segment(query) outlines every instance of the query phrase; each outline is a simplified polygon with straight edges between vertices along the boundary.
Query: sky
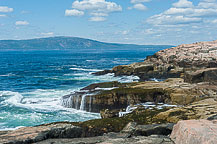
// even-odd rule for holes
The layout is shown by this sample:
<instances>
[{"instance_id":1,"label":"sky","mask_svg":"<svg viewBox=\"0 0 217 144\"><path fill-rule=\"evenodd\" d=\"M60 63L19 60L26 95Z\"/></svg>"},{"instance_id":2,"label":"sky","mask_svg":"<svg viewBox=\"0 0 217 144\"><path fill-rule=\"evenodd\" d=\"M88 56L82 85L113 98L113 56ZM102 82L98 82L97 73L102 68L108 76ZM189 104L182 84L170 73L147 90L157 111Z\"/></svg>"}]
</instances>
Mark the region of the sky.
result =
<instances>
[{"instance_id":1,"label":"sky","mask_svg":"<svg viewBox=\"0 0 217 144\"><path fill-rule=\"evenodd\" d=\"M58 36L68 36L86 38L92 39L105 42L139 44L164 44L177 45L185 43L191 43L201 41L209 41L217 39L217 0L0 0L0 40L11 39L27 39Z\"/></svg>"}]
</instances>

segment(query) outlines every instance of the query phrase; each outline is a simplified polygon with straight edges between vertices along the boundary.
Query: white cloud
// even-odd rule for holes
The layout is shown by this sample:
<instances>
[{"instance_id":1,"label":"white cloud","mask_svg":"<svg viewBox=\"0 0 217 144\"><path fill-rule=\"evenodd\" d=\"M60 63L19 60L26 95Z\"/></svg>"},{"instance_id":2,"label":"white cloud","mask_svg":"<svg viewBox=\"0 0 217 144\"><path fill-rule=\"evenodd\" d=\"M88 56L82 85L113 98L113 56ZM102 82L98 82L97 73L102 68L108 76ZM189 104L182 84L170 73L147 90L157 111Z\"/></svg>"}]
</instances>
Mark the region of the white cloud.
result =
<instances>
[{"instance_id":1,"label":"white cloud","mask_svg":"<svg viewBox=\"0 0 217 144\"><path fill-rule=\"evenodd\" d=\"M194 6L192 3L192 2L185 0L179 0L178 2L173 4L173 7L172 7L160 14L152 16L153 17L148 18L146 22L153 25L168 25L181 24L200 23L205 22L207 18L208 19L213 17L217 17L217 9L213 7L217 7L217 2L216 4L215 0L203 0L198 3L198 5Z\"/></svg>"},{"instance_id":2,"label":"white cloud","mask_svg":"<svg viewBox=\"0 0 217 144\"><path fill-rule=\"evenodd\" d=\"M149 2L152 0L131 0L130 2L134 5L130 7L128 7L129 10L133 9L140 10L144 11L148 9L143 3Z\"/></svg>"},{"instance_id":3,"label":"white cloud","mask_svg":"<svg viewBox=\"0 0 217 144\"><path fill-rule=\"evenodd\" d=\"M151 17L147 20L148 23L156 25L171 25L182 24L197 23L202 21L202 19L197 17L186 17L181 15L177 16L173 16L169 15L159 14L160 15L155 15Z\"/></svg>"},{"instance_id":4,"label":"white cloud","mask_svg":"<svg viewBox=\"0 0 217 144\"><path fill-rule=\"evenodd\" d=\"M122 34L125 35L129 34L129 30L126 30L122 31Z\"/></svg>"},{"instance_id":5,"label":"white cloud","mask_svg":"<svg viewBox=\"0 0 217 144\"><path fill-rule=\"evenodd\" d=\"M83 16L84 14L84 12L83 11L75 10L77 9L67 10L69 9L65 10L65 16Z\"/></svg>"},{"instance_id":6,"label":"white cloud","mask_svg":"<svg viewBox=\"0 0 217 144\"><path fill-rule=\"evenodd\" d=\"M40 34L47 37L48 36L49 37L54 35L54 33L52 32L48 32L46 33L42 33Z\"/></svg>"},{"instance_id":7,"label":"white cloud","mask_svg":"<svg viewBox=\"0 0 217 144\"><path fill-rule=\"evenodd\" d=\"M144 5L140 3L138 4L136 4L132 7L135 9L140 10L144 10L142 11L147 10L147 7Z\"/></svg>"},{"instance_id":8,"label":"white cloud","mask_svg":"<svg viewBox=\"0 0 217 144\"><path fill-rule=\"evenodd\" d=\"M95 16L97 17L92 17L88 20L91 21L97 22L104 21L107 19L105 17Z\"/></svg>"},{"instance_id":9,"label":"white cloud","mask_svg":"<svg viewBox=\"0 0 217 144\"><path fill-rule=\"evenodd\" d=\"M91 10L96 12L100 12L107 13L118 11L122 11L122 7L113 2L108 2L104 0L84 0L80 1L76 0L76 1L72 3L72 8L74 8L80 10Z\"/></svg>"},{"instance_id":10,"label":"white cloud","mask_svg":"<svg viewBox=\"0 0 217 144\"><path fill-rule=\"evenodd\" d=\"M134 3L139 3L150 2L152 0L132 0L129 2Z\"/></svg>"},{"instance_id":11,"label":"white cloud","mask_svg":"<svg viewBox=\"0 0 217 144\"><path fill-rule=\"evenodd\" d=\"M0 12L13 12L13 8L10 8L6 6L0 6Z\"/></svg>"},{"instance_id":12,"label":"white cloud","mask_svg":"<svg viewBox=\"0 0 217 144\"><path fill-rule=\"evenodd\" d=\"M7 17L7 15L1 14L0 13L0 17Z\"/></svg>"},{"instance_id":13,"label":"white cloud","mask_svg":"<svg viewBox=\"0 0 217 144\"><path fill-rule=\"evenodd\" d=\"M25 21L16 21L15 25L29 25L29 22Z\"/></svg>"},{"instance_id":14,"label":"white cloud","mask_svg":"<svg viewBox=\"0 0 217 144\"><path fill-rule=\"evenodd\" d=\"M185 8L189 7L193 7L193 5L191 1L185 0L179 0L178 2L173 4L174 7Z\"/></svg>"},{"instance_id":15,"label":"white cloud","mask_svg":"<svg viewBox=\"0 0 217 144\"><path fill-rule=\"evenodd\" d=\"M105 13L100 13L94 12L89 14L96 17L105 17L109 15Z\"/></svg>"},{"instance_id":16,"label":"white cloud","mask_svg":"<svg viewBox=\"0 0 217 144\"><path fill-rule=\"evenodd\" d=\"M114 2L109 2L105 0L84 0L78 1L80 0L75 0L72 4L73 11L71 10L66 10L65 15L76 16L80 16L84 15L84 12L87 12L91 17L90 16L89 21L94 21L96 22L101 21L105 21L106 19L106 17L108 17L110 13L117 12L118 12L122 11L122 7Z\"/></svg>"},{"instance_id":17,"label":"white cloud","mask_svg":"<svg viewBox=\"0 0 217 144\"><path fill-rule=\"evenodd\" d=\"M217 19L213 19L215 20L212 20L212 23L217 24Z\"/></svg>"}]
</instances>

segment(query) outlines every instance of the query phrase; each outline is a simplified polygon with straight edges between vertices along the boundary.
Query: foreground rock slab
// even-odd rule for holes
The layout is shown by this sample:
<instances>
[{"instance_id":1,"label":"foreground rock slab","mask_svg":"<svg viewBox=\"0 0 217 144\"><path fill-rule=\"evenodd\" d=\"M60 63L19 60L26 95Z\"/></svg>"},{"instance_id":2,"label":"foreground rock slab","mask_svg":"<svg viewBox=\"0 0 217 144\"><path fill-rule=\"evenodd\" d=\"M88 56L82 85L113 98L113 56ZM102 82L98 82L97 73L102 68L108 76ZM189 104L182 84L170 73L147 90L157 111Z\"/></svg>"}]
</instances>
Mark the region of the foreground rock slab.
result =
<instances>
[{"instance_id":1,"label":"foreground rock slab","mask_svg":"<svg viewBox=\"0 0 217 144\"><path fill-rule=\"evenodd\" d=\"M39 126L33 127L25 127L12 131L10 131L1 135L0 136L0 143L9 144L7 143L14 144L27 144L35 142L37 142L50 138L71 138L80 137L82 133L82 129L76 126L74 126L71 124L58 123L56 124L52 124Z\"/></svg>"},{"instance_id":2,"label":"foreground rock slab","mask_svg":"<svg viewBox=\"0 0 217 144\"><path fill-rule=\"evenodd\" d=\"M217 120L212 121L206 120L188 120L184 121L179 121L173 128L172 134L171 135L171 139L177 144L216 144L217 142Z\"/></svg>"},{"instance_id":3,"label":"foreground rock slab","mask_svg":"<svg viewBox=\"0 0 217 144\"><path fill-rule=\"evenodd\" d=\"M152 136L145 137L145 136L130 137L130 138L123 137L119 137L113 136L114 137L108 136L103 136L87 138L83 138L67 139L51 139L37 143L38 144L174 144L174 143L169 137L163 136L152 135Z\"/></svg>"}]
</instances>

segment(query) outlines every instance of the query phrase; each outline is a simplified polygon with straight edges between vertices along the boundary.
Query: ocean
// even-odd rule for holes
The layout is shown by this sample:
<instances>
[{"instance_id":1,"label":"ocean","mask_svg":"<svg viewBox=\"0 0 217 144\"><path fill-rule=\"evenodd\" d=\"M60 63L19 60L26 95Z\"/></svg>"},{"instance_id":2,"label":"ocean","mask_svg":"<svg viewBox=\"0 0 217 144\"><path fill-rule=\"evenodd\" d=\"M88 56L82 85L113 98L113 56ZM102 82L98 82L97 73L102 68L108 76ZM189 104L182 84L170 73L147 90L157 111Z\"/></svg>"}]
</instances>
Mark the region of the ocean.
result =
<instances>
[{"instance_id":1,"label":"ocean","mask_svg":"<svg viewBox=\"0 0 217 144\"><path fill-rule=\"evenodd\" d=\"M51 122L64 121L70 121L74 122L100 118L100 114L87 112L70 108L66 108L62 106L61 101L62 96L69 94L82 88L90 84L109 81L129 82L138 80L138 77L132 76L115 77L111 74L100 76L95 76L91 73L106 69L111 69L113 66L130 64L136 62L142 62L146 56L154 54L157 51L148 51L139 49L141 50L92 51L87 52L83 51L26 51L16 51L0 52L0 130L9 130L25 126L33 126Z\"/></svg>"}]
</instances>

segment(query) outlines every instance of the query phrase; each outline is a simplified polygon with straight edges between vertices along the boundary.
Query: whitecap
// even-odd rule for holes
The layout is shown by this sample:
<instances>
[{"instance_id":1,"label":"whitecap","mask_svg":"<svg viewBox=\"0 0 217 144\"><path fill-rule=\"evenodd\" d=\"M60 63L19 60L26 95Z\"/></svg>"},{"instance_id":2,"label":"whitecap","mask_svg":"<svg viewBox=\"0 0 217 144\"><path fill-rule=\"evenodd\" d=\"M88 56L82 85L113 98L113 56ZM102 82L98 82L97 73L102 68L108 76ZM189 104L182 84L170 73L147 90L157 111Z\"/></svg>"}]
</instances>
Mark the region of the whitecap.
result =
<instances>
[{"instance_id":1,"label":"whitecap","mask_svg":"<svg viewBox=\"0 0 217 144\"><path fill-rule=\"evenodd\" d=\"M0 75L0 77L6 77L15 76L15 74L9 73L8 74L2 75Z\"/></svg>"},{"instance_id":2,"label":"whitecap","mask_svg":"<svg viewBox=\"0 0 217 144\"><path fill-rule=\"evenodd\" d=\"M95 72L100 71L102 70L96 69L90 69L78 68L70 68L71 70L84 71L92 71Z\"/></svg>"}]
</instances>

